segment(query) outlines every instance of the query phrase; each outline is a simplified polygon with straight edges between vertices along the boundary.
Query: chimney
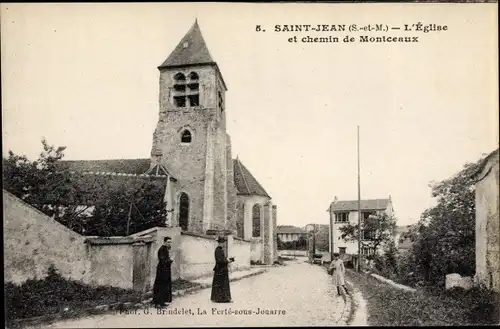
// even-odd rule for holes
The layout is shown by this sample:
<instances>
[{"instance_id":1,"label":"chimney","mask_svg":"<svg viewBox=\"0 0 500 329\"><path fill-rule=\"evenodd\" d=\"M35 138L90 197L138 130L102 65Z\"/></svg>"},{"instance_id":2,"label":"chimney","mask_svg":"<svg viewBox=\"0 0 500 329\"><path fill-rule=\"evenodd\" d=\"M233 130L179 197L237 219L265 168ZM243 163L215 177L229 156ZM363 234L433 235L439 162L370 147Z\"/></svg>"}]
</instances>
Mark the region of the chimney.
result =
<instances>
[{"instance_id":1,"label":"chimney","mask_svg":"<svg viewBox=\"0 0 500 329\"><path fill-rule=\"evenodd\" d=\"M336 203L338 200L338 199L336 195L334 198L334 201L332 202Z\"/></svg>"},{"instance_id":2,"label":"chimney","mask_svg":"<svg viewBox=\"0 0 500 329\"><path fill-rule=\"evenodd\" d=\"M391 195L390 193L389 196L389 200L392 200Z\"/></svg>"}]
</instances>

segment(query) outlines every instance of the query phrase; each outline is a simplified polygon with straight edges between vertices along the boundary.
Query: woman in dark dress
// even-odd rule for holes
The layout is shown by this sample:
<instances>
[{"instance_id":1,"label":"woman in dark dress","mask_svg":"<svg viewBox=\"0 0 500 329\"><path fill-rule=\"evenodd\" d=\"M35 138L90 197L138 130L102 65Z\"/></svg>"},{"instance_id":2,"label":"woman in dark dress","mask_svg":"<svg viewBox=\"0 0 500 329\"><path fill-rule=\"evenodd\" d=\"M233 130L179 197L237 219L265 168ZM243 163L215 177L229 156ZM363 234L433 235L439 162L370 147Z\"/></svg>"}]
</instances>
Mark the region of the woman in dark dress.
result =
<instances>
[{"instance_id":1,"label":"woman in dark dress","mask_svg":"<svg viewBox=\"0 0 500 329\"><path fill-rule=\"evenodd\" d=\"M156 276L153 288L153 304L157 307L161 307L166 306L166 303L172 303L172 290L171 269L171 265L173 261L170 258L169 251L170 251L172 242L170 237L164 237L164 244L159 248L158 253L158 259L159 261L157 267Z\"/></svg>"},{"instance_id":2,"label":"woman in dark dress","mask_svg":"<svg viewBox=\"0 0 500 329\"><path fill-rule=\"evenodd\" d=\"M211 301L218 303L227 303L231 302L231 297L229 281L228 268L228 264L234 261L234 258L227 259L223 247L226 240L224 237L219 237L217 241L219 244L215 250L215 260L216 264L214 268L214 274L211 295Z\"/></svg>"}]
</instances>

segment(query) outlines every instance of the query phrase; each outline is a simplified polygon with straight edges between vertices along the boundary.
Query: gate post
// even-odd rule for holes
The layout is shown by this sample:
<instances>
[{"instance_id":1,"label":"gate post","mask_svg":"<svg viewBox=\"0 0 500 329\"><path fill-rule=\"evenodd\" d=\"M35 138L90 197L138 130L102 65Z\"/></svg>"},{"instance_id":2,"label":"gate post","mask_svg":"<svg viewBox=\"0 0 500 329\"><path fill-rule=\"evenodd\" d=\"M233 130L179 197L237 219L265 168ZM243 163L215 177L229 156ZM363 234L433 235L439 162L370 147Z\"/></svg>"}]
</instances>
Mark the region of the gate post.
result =
<instances>
[{"instance_id":1,"label":"gate post","mask_svg":"<svg viewBox=\"0 0 500 329\"><path fill-rule=\"evenodd\" d=\"M148 245L142 241L139 241L132 244L133 252L133 289L144 293L149 289L150 263L149 258Z\"/></svg>"}]
</instances>

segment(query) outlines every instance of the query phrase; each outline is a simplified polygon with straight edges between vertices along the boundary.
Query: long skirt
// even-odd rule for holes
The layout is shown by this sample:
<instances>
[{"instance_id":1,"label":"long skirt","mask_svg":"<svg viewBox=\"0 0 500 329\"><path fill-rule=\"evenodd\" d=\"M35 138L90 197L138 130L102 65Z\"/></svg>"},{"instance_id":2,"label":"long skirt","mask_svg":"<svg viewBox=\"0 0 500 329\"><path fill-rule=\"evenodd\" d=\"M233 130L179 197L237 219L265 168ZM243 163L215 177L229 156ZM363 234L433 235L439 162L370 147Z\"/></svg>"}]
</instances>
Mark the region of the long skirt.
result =
<instances>
[{"instance_id":1,"label":"long skirt","mask_svg":"<svg viewBox=\"0 0 500 329\"><path fill-rule=\"evenodd\" d=\"M156 276L153 288L153 304L160 305L166 303L172 303L172 289L171 270L169 265L159 264L157 268Z\"/></svg>"},{"instance_id":2,"label":"long skirt","mask_svg":"<svg viewBox=\"0 0 500 329\"><path fill-rule=\"evenodd\" d=\"M211 293L211 301L219 303L226 303L231 301L230 285L228 272L220 269L215 269L214 274Z\"/></svg>"},{"instance_id":3,"label":"long skirt","mask_svg":"<svg viewBox=\"0 0 500 329\"><path fill-rule=\"evenodd\" d=\"M333 285L336 286L341 286L345 285L345 281L344 274L339 271L334 271L332 277Z\"/></svg>"}]
</instances>

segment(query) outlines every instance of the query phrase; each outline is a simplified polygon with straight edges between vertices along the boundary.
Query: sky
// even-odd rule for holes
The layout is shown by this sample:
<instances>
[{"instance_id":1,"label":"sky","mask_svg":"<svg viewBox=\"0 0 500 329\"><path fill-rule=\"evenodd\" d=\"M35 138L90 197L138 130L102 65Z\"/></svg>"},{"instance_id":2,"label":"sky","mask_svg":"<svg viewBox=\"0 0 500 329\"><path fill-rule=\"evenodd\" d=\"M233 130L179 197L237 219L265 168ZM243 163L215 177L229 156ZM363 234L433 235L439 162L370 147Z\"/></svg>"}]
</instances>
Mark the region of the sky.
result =
<instances>
[{"instance_id":1,"label":"sky","mask_svg":"<svg viewBox=\"0 0 500 329\"><path fill-rule=\"evenodd\" d=\"M361 199L386 198L391 195L399 225L414 224L425 209L433 205L429 183L446 179L460 170L465 163L475 161L498 147L498 32L497 4L284 4L179 3L67 4L1 4L1 36L3 153L11 150L35 160L41 150L41 138L45 137L51 145L67 146L65 160L150 158L153 134L158 118L159 67L197 19L211 55L218 64L228 88L226 95L227 128L232 140L233 157L237 156L265 188L278 208L278 225L303 226L308 223L329 223L327 208L336 195L339 200L357 200L357 125L360 129ZM448 25L448 31L432 33L392 31L386 35L419 36L419 43L289 43L292 36L379 36L381 32L273 32L275 24L358 24L400 25L418 23ZM267 32L256 32L256 25L262 25Z\"/></svg>"}]
</instances>

